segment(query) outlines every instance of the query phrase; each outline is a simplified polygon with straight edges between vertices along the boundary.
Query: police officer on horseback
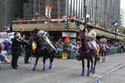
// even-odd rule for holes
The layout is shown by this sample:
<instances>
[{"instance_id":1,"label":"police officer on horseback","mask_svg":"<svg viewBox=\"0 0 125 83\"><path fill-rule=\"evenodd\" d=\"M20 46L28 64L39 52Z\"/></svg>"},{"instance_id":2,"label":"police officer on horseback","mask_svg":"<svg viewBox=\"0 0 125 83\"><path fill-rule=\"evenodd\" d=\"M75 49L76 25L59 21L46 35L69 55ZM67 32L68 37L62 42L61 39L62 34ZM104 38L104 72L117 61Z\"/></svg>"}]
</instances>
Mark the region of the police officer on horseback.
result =
<instances>
[{"instance_id":1,"label":"police officer on horseback","mask_svg":"<svg viewBox=\"0 0 125 83\"><path fill-rule=\"evenodd\" d=\"M96 42L96 37L97 35L93 28L88 28L88 33L86 34L87 36L88 44L90 48L90 49L94 55L97 55L97 59L99 60L99 49L100 49L98 44Z\"/></svg>"},{"instance_id":2,"label":"police officer on horseback","mask_svg":"<svg viewBox=\"0 0 125 83\"><path fill-rule=\"evenodd\" d=\"M91 49L95 49L95 52L97 50L96 43L96 32L92 29L91 28L87 34L87 38L89 46Z\"/></svg>"}]
</instances>

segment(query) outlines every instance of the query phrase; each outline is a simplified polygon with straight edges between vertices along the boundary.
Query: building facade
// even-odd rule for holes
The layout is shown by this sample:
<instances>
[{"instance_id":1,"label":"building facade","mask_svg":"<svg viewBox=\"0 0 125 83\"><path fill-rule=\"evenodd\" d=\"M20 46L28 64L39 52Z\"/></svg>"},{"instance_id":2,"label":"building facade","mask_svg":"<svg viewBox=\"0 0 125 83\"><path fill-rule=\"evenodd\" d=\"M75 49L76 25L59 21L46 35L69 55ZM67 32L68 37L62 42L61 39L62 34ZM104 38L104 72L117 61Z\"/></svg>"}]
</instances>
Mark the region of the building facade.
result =
<instances>
[{"instance_id":1,"label":"building facade","mask_svg":"<svg viewBox=\"0 0 125 83\"><path fill-rule=\"evenodd\" d=\"M98 25L103 27L105 28L109 28L113 27L112 24L112 22L118 22L116 23L120 24L120 0L86 0L87 10L87 15L89 15L89 20L95 24L99 24ZM68 16L69 17L75 16L79 18L80 19L84 19L84 0L66 0L67 7L66 9L66 13Z\"/></svg>"},{"instance_id":2,"label":"building facade","mask_svg":"<svg viewBox=\"0 0 125 83\"><path fill-rule=\"evenodd\" d=\"M64 15L65 11L66 0L26 0L28 1L24 3L24 18L33 18L34 17L36 12L40 14L41 16L45 16L46 15L45 13L46 9L45 11L47 4L50 4L52 7L51 14L51 18L55 18L60 17Z\"/></svg>"},{"instance_id":3,"label":"building facade","mask_svg":"<svg viewBox=\"0 0 125 83\"><path fill-rule=\"evenodd\" d=\"M5 25L8 25L12 20L16 20L18 18L23 18L23 4L24 0L0 0L0 31L2 31Z\"/></svg>"},{"instance_id":4,"label":"building facade","mask_svg":"<svg viewBox=\"0 0 125 83\"><path fill-rule=\"evenodd\" d=\"M40 14L41 16L45 17L46 15L46 10L48 3L51 7L51 11L50 17L53 18L61 18L65 15L69 17L71 17L75 16L79 19L84 19L84 0L0 0L0 26L2 26L8 23L8 22L17 18L21 18L30 19L34 18L36 12ZM97 24L100 26L103 26L105 28L113 28L112 22L118 22L116 23L120 24L120 0L86 0L87 8L87 15L89 15L89 19L92 23Z\"/></svg>"}]
</instances>

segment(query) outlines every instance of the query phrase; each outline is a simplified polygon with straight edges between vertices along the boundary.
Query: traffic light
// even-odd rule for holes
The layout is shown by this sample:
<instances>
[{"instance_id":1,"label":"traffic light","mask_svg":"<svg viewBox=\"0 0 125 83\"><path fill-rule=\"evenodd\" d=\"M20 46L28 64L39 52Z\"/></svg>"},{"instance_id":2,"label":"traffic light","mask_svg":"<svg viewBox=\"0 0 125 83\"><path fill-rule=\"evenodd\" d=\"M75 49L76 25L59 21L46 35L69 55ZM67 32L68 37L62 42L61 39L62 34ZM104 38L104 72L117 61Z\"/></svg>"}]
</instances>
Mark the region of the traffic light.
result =
<instances>
[{"instance_id":1,"label":"traffic light","mask_svg":"<svg viewBox=\"0 0 125 83\"><path fill-rule=\"evenodd\" d=\"M69 25L68 27L68 20L64 20L64 25L65 29L68 29Z\"/></svg>"},{"instance_id":2,"label":"traffic light","mask_svg":"<svg viewBox=\"0 0 125 83\"><path fill-rule=\"evenodd\" d=\"M78 21L76 21L76 25L77 29L80 29L80 22Z\"/></svg>"}]
</instances>

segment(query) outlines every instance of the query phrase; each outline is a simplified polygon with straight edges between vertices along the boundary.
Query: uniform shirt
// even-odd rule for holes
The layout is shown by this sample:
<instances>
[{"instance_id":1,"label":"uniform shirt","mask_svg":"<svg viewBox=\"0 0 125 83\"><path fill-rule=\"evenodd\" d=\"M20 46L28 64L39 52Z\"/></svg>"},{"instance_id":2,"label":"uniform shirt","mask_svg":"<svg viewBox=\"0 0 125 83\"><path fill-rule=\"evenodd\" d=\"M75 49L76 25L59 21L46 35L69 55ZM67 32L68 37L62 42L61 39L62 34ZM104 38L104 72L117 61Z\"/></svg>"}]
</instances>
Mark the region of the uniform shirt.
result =
<instances>
[{"instance_id":1,"label":"uniform shirt","mask_svg":"<svg viewBox=\"0 0 125 83\"><path fill-rule=\"evenodd\" d=\"M12 42L12 49L15 48L20 48L21 41L17 38L15 36Z\"/></svg>"}]
</instances>

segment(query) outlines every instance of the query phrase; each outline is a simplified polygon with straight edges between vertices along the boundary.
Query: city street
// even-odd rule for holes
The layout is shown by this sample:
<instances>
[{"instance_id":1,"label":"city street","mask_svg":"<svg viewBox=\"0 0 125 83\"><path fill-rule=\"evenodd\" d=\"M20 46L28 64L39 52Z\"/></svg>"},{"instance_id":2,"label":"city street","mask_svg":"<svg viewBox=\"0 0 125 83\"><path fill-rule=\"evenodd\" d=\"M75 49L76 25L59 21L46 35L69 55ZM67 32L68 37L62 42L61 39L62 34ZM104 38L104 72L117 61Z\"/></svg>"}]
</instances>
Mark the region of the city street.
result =
<instances>
[{"instance_id":1,"label":"city street","mask_svg":"<svg viewBox=\"0 0 125 83\"><path fill-rule=\"evenodd\" d=\"M33 72L32 69L34 60L32 60L32 63L27 65L26 66L23 62L23 58L21 56L19 62L19 66L18 70L15 70L10 67L10 64L0 64L0 67L1 65L2 69L0 69L0 83L98 83L95 81L100 81L100 83L124 83L125 79L124 80L125 74L125 55L123 52L122 54L108 55L106 61L107 62L101 62L101 61L97 63L96 72L96 74L91 74L90 77L87 77L86 75L82 77L81 75L80 77L81 71L81 62L76 60L67 60L55 59L54 61L52 70L49 70L48 67L49 59L47 62L47 66L46 71L42 71L42 64L40 59L36 71Z\"/></svg>"},{"instance_id":2,"label":"city street","mask_svg":"<svg viewBox=\"0 0 125 83\"><path fill-rule=\"evenodd\" d=\"M125 83L125 5L122 3L125 3L125 0L0 0L0 83ZM78 61L77 59L74 59L78 53L82 56L84 54L86 58L91 58L87 55L93 54L93 55L97 54L105 55L106 53L111 54L106 56L105 62L101 60L97 62L96 67L91 67L90 63L91 72L95 70L95 74L91 73L90 72L90 76L86 76L89 75L89 67L87 72L87 60L85 60L85 71L82 71L82 61ZM54 60L52 64L52 70L49 59L46 61L46 65L43 64L43 59L45 60L46 57L49 57L51 61L52 61L50 56L56 53ZM40 57L40 58L36 67L34 56L30 58L30 64L25 64L28 63L27 59L31 55ZM24 57L28 57L25 59L25 63L24 62ZM12 54L14 56L8 56ZM18 64L16 63L18 58ZM39 56L44 56L42 58ZM93 61L90 59L91 63ZM63 59L60 58L63 57Z\"/></svg>"}]
</instances>

